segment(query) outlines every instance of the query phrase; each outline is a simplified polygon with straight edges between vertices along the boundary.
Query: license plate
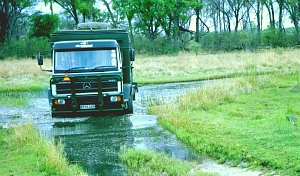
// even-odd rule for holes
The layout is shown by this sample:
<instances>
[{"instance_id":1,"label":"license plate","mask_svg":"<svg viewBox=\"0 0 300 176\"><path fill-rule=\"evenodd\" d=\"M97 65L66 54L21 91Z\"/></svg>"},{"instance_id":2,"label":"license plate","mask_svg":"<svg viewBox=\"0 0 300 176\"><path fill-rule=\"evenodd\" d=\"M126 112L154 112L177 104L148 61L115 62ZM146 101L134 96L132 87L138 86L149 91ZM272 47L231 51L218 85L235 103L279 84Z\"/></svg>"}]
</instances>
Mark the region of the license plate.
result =
<instances>
[{"instance_id":1,"label":"license plate","mask_svg":"<svg viewBox=\"0 0 300 176\"><path fill-rule=\"evenodd\" d=\"M95 109L96 108L95 104L90 104L92 105L80 105L80 109Z\"/></svg>"}]
</instances>

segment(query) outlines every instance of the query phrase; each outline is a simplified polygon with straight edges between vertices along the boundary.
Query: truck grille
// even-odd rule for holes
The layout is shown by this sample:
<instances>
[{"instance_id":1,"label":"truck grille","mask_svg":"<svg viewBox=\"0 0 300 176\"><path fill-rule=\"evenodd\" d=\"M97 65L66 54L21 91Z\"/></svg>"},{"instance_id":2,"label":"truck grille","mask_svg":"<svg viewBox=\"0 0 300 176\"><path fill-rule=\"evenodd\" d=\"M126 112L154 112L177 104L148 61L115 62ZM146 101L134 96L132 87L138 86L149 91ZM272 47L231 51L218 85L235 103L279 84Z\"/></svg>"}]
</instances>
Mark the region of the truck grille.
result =
<instances>
[{"instance_id":1,"label":"truck grille","mask_svg":"<svg viewBox=\"0 0 300 176\"><path fill-rule=\"evenodd\" d=\"M90 77L84 78L78 77L80 78L75 77L74 79L74 88L75 94L84 93L98 93L98 84L97 77ZM114 92L118 91L118 83L116 79L103 79L102 81L101 79L102 91L103 92ZM56 88L57 94L71 94L72 92L72 86L71 82L58 82L54 84L56 84Z\"/></svg>"}]
</instances>

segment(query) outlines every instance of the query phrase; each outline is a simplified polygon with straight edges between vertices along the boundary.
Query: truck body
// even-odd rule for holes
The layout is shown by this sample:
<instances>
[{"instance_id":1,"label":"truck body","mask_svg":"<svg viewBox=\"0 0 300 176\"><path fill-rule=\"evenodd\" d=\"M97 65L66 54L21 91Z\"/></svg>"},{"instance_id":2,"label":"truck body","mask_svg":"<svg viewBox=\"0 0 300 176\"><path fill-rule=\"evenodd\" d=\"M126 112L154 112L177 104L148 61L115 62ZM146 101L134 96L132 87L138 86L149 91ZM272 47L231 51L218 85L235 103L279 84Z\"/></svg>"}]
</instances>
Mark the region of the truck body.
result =
<instances>
[{"instance_id":1,"label":"truck body","mask_svg":"<svg viewBox=\"0 0 300 176\"><path fill-rule=\"evenodd\" d=\"M138 90L138 84L133 81L133 72L134 51L130 46L129 36L127 32L123 30L111 29L90 29L86 30L69 30L56 32L50 35L52 67L51 69L52 75L50 81L50 86L48 90L48 95L49 103L51 107L52 117L80 116L89 115L120 114L128 114L133 113L133 100L135 100L135 95ZM38 60L38 64L43 66L43 58L39 53Z\"/></svg>"}]
</instances>

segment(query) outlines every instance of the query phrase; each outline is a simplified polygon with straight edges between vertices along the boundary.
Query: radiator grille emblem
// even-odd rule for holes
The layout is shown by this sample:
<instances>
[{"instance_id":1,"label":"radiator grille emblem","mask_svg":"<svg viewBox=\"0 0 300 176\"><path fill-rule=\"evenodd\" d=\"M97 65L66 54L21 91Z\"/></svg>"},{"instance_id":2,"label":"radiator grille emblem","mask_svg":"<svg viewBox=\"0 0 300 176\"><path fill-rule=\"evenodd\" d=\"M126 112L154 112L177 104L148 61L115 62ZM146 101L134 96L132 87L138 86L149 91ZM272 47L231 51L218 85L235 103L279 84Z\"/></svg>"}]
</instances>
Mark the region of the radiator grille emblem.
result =
<instances>
[{"instance_id":1,"label":"radiator grille emblem","mask_svg":"<svg viewBox=\"0 0 300 176\"><path fill-rule=\"evenodd\" d=\"M91 89L91 84L89 83L83 83L83 89Z\"/></svg>"}]
</instances>

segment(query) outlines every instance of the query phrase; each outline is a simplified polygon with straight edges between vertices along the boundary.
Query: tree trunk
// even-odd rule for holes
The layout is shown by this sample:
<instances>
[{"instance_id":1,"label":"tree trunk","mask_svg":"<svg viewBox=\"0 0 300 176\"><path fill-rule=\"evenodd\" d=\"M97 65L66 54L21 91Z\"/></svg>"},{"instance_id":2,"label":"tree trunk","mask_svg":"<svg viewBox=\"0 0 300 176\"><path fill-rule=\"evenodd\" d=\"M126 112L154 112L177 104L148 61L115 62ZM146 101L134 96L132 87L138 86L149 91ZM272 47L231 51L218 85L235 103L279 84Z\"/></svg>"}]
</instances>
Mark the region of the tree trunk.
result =
<instances>
[{"instance_id":1,"label":"tree trunk","mask_svg":"<svg viewBox=\"0 0 300 176\"><path fill-rule=\"evenodd\" d=\"M275 19L274 15L275 16L273 4L272 0L268 0L270 1L266 1L265 4L266 7L268 11L269 16L270 26L272 29L275 29Z\"/></svg>"},{"instance_id":2,"label":"tree trunk","mask_svg":"<svg viewBox=\"0 0 300 176\"><path fill-rule=\"evenodd\" d=\"M198 6L195 10L196 14L196 34L195 38L196 36L195 40L198 44L200 41L199 40L200 36L199 32L200 34L199 30L199 26L200 16L200 9Z\"/></svg>"},{"instance_id":3,"label":"tree trunk","mask_svg":"<svg viewBox=\"0 0 300 176\"><path fill-rule=\"evenodd\" d=\"M132 47L134 48L134 39L133 30L132 23L130 19L128 19L129 28L130 38L130 42Z\"/></svg>"},{"instance_id":4,"label":"tree trunk","mask_svg":"<svg viewBox=\"0 0 300 176\"><path fill-rule=\"evenodd\" d=\"M103 0L101 1L105 4L106 8L108 11L110 15L110 19L112 20L112 26L116 28L117 26L116 19L115 21L114 15L111 10L109 3L105 0Z\"/></svg>"},{"instance_id":5,"label":"tree trunk","mask_svg":"<svg viewBox=\"0 0 300 176\"><path fill-rule=\"evenodd\" d=\"M257 25L257 44L260 45L261 43L261 20L260 16L261 12L261 5L260 0L257 0L257 7L256 11Z\"/></svg>"}]
</instances>

